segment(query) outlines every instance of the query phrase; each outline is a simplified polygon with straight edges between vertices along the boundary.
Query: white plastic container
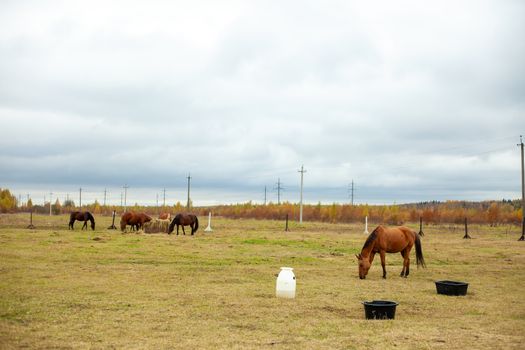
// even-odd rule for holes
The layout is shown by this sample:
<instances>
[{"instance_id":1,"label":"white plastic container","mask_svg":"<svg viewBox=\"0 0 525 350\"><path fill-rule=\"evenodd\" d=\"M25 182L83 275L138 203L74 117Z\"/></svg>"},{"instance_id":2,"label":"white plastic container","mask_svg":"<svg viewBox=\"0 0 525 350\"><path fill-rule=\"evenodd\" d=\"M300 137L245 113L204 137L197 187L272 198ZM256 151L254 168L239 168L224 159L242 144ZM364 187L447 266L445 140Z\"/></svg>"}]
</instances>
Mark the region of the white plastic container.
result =
<instances>
[{"instance_id":1,"label":"white plastic container","mask_svg":"<svg viewBox=\"0 0 525 350\"><path fill-rule=\"evenodd\" d=\"M276 287L276 296L283 298L295 298L296 282L295 276L293 272L293 268L289 267L281 267L281 270L277 278Z\"/></svg>"}]
</instances>

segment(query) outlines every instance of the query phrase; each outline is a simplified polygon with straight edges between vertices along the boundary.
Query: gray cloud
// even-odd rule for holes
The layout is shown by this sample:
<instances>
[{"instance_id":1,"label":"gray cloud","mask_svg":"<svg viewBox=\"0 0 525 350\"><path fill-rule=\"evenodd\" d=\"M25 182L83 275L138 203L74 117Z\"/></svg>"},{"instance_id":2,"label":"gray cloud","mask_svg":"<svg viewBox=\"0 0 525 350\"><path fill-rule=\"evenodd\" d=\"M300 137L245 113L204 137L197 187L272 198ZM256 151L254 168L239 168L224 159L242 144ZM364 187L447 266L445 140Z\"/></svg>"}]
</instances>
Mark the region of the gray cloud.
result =
<instances>
[{"instance_id":1,"label":"gray cloud","mask_svg":"<svg viewBox=\"0 0 525 350\"><path fill-rule=\"evenodd\" d=\"M517 34L525 31L523 2L444 2L436 4L337 1L321 5L311 2L161 2L53 2L19 1L0 4L0 127L3 135L0 140L1 184L19 190L69 186L120 187L124 182L145 190L167 186L182 192L188 171L195 175L195 186L202 189L201 203L241 200L262 200L262 188L272 188L278 177L286 184L288 200L298 200L298 167L306 165L306 198L310 202L347 200L347 185L353 178L360 186L360 202L385 202L457 198L476 199L519 196L519 168L518 135L524 132L525 44Z\"/></svg>"}]
</instances>

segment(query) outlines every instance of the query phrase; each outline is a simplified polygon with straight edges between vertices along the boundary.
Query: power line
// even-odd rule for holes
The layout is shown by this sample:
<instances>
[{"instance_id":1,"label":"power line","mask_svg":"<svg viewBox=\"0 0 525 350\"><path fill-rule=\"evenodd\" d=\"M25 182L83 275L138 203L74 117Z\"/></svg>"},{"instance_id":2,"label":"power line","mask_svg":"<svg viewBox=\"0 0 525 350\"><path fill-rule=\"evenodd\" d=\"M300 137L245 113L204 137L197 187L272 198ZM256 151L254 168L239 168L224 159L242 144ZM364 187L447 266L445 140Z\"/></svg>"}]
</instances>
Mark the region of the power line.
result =
<instances>
[{"instance_id":1,"label":"power line","mask_svg":"<svg viewBox=\"0 0 525 350\"><path fill-rule=\"evenodd\" d=\"M519 240L521 241L525 240L525 178L524 151L524 146L523 142L522 135L520 135L520 144L517 145L520 146L521 154L521 175L522 197L522 207L521 205L522 211L522 234Z\"/></svg>"},{"instance_id":2,"label":"power line","mask_svg":"<svg viewBox=\"0 0 525 350\"><path fill-rule=\"evenodd\" d=\"M283 184L280 182L280 178L278 178L277 187L273 189L276 189L278 194L278 205L280 205L280 199L281 191L285 189L281 186Z\"/></svg>"},{"instance_id":3,"label":"power line","mask_svg":"<svg viewBox=\"0 0 525 350\"><path fill-rule=\"evenodd\" d=\"M350 191L351 203L351 205L354 205L354 189L355 191L354 184L354 180L352 179L349 191Z\"/></svg>"},{"instance_id":4,"label":"power line","mask_svg":"<svg viewBox=\"0 0 525 350\"><path fill-rule=\"evenodd\" d=\"M126 211L127 207L127 190L129 187L126 183L123 187L124 191L124 212Z\"/></svg>"},{"instance_id":5,"label":"power line","mask_svg":"<svg viewBox=\"0 0 525 350\"><path fill-rule=\"evenodd\" d=\"M188 173L187 182L187 208L189 211L190 207L190 184L191 178L190 173Z\"/></svg>"}]
</instances>

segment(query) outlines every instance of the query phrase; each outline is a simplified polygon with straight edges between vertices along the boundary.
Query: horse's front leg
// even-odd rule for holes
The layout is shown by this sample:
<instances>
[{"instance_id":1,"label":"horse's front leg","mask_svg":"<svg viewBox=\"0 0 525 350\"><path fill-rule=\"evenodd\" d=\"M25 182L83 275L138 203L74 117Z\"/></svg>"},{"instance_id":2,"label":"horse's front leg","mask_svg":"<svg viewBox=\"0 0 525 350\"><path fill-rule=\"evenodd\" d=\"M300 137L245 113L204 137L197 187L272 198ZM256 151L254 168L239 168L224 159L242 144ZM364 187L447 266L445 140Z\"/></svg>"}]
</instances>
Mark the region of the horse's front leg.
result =
<instances>
[{"instance_id":1,"label":"horse's front leg","mask_svg":"<svg viewBox=\"0 0 525 350\"><path fill-rule=\"evenodd\" d=\"M385 264L386 252L384 250L380 250L381 266L382 264L383 274L383 278L386 279L386 268Z\"/></svg>"},{"instance_id":2,"label":"horse's front leg","mask_svg":"<svg viewBox=\"0 0 525 350\"><path fill-rule=\"evenodd\" d=\"M194 226L195 226L193 223L191 226L190 224L191 231L191 235L194 235Z\"/></svg>"},{"instance_id":3,"label":"horse's front leg","mask_svg":"<svg viewBox=\"0 0 525 350\"><path fill-rule=\"evenodd\" d=\"M84 223L82 229L82 230L86 229L87 231L87 221L84 221Z\"/></svg>"}]
</instances>

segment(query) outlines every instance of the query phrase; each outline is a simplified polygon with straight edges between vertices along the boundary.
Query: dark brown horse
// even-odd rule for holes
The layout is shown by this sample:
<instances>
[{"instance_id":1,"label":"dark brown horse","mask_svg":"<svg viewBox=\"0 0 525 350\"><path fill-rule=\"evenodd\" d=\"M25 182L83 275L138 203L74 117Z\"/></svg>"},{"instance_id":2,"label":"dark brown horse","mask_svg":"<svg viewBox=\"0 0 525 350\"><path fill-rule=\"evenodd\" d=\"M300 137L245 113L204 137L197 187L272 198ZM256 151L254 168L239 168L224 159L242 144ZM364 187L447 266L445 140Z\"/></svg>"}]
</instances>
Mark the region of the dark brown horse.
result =
<instances>
[{"instance_id":1,"label":"dark brown horse","mask_svg":"<svg viewBox=\"0 0 525 350\"><path fill-rule=\"evenodd\" d=\"M414 245L416 246L416 260L417 266L425 267L420 238L416 232L406 227L402 226L394 228L387 228L380 225L369 235L364 245L360 254L356 255L359 263L359 275L360 279L365 279L376 253L380 253L382 269L383 269L383 278L386 278L385 257L385 253L395 253L400 252L404 259L403 266L401 273L401 277L407 277L409 273L410 260L409 256L411 250Z\"/></svg>"},{"instance_id":2,"label":"dark brown horse","mask_svg":"<svg viewBox=\"0 0 525 350\"><path fill-rule=\"evenodd\" d=\"M85 229L87 230L87 223L88 219L91 223L91 226L92 230L95 230L95 221L93 215L89 212L81 212L77 211L70 214L69 229L74 230L74 223L76 220L79 221L83 221L84 223L82 230Z\"/></svg>"},{"instance_id":3,"label":"dark brown horse","mask_svg":"<svg viewBox=\"0 0 525 350\"><path fill-rule=\"evenodd\" d=\"M197 230L199 226L199 224L197 216L192 214L177 214L170 224L168 231L169 235L170 234L174 231L175 224L177 227L177 236L179 233L179 226L182 226L183 233L185 236L184 226L190 226L191 228L191 235L195 235L194 234Z\"/></svg>"},{"instance_id":4,"label":"dark brown horse","mask_svg":"<svg viewBox=\"0 0 525 350\"><path fill-rule=\"evenodd\" d=\"M124 212L126 213L122 214L120 222L121 230L123 233L126 229L127 225L130 225L137 228L137 230L143 228L144 223L151 221L152 219L151 217L144 213Z\"/></svg>"}]
</instances>

